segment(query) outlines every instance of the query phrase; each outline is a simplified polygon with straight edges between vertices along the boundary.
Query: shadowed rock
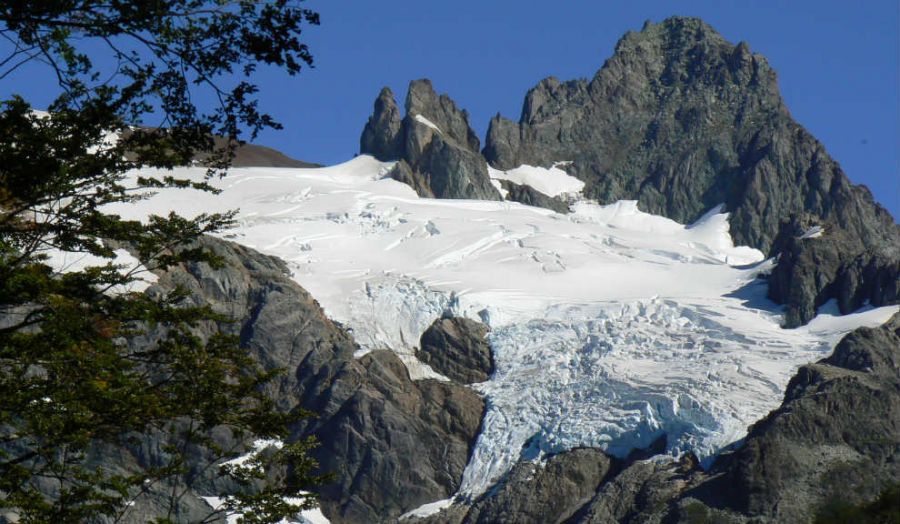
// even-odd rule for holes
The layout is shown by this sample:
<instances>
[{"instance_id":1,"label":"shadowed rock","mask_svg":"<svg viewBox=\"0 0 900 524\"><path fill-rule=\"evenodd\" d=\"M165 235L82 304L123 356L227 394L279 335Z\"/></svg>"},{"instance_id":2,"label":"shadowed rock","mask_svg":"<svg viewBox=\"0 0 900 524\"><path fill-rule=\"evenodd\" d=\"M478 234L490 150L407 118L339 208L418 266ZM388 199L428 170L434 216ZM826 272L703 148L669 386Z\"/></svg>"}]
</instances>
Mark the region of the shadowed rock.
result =
<instances>
[{"instance_id":1,"label":"shadowed rock","mask_svg":"<svg viewBox=\"0 0 900 524\"><path fill-rule=\"evenodd\" d=\"M507 180L500 180L501 187L508 192L504 199L532 206L550 209L559 213L569 213L569 205L565 202L558 198L549 196L536 190L527 184L517 184Z\"/></svg>"},{"instance_id":2,"label":"shadowed rock","mask_svg":"<svg viewBox=\"0 0 900 524\"><path fill-rule=\"evenodd\" d=\"M412 170L405 160L401 159L392 167L387 176L395 180L408 185L421 197L428 198L435 198L428 181L419 173Z\"/></svg>"},{"instance_id":3,"label":"shadowed rock","mask_svg":"<svg viewBox=\"0 0 900 524\"><path fill-rule=\"evenodd\" d=\"M486 339L489 328L481 323L461 317L437 319L421 336L419 349L416 354L422 362L429 365L436 371L454 381L465 384L487 381L495 368L489 344Z\"/></svg>"},{"instance_id":4,"label":"shadowed rock","mask_svg":"<svg viewBox=\"0 0 900 524\"><path fill-rule=\"evenodd\" d=\"M213 238L204 238L197 244L213 251L222 260L222 267L215 269L204 263L181 264L160 275L158 283L148 288L148 294L164 293L179 285L187 291L187 302L205 306L236 320L232 323L201 322L194 331L203 338L219 331L239 337L241 346L267 369L279 368L287 371L265 387L280 411L307 408L318 417L298 421L289 440L315 436L322 444L312 453L321 466L319 472L333 474L333 483L313 488L320 494L322 510L332 522L391 522L405 512L431 501L449 497L457 490L481 423L485 402L473 391L456 383L411 380L402 362L391 351L376 351L357 360L353 354L359 347L341 327L328 319L316 301L292 280L284 262L239 245ZM89 456L89 463L124 474L163 463L168 436L157 431L139 436L129 446L95 448ZM206 465L213 457L198 452L190 457L189 468L199 472L180 499L173 518L179 521L201 521L211 512L201 495L222 495L237 487L218 478ZM154 486L131 505L122 522L146 522L166 512L171 487L163 484ZM216 443L239 454L243 448L226 430L214 434ZM153 343L159 332L152 330L145 336L134 338L130 343L141 348Z\"/></svg>"},{"instance_id":5,"label":"shadowed rock","mask_svg":"<svg viewBox=\"0 0 900 524\"><path fill-rule=\"evenodd\" d=\"M394 160L400 158L402 150L400 140L401 119L399 110L395 102L393 92L388 88L384 86L374 104L374 112L366 124L360 139L360 151L365 154L369 154L382 161Z\"/></svg>"},{"instance_id":6,"label":"shadowed rock","mask_svg":"<svg viewBox=\"0 0 900 524\"><path fill-rule=\"evenodd\" d=\"M356 360L353 355L358 347L346 332L327 318L315 300L292 280L283 262L241 246L209 238L203 242L224 259L225 267L214 270L203 264L192 264L161 277L160 286L180 284L191 291L191 299L208 305L239 320L238 324L221 326L241 336L241 344L268 368L283 368L289 371L268 387L281 409L306 408L317 414L316 419L300 421L293 434L293 439L313 435L322 443L314 452L323 472L334 474L334 482L319 488L324 513L334 522L387 522L424 503L450 496L456 491L480 425L485 403L474 392L458 385L432 381L412 381L400 360L390 351L378 351Z\"/></svg>"},{"instance_id":7,"label":"shadowed rock","mask_svg":"<svg viewBox=\"0 0 900 524\"><path fill-rule=\"evenodd\" d=\"M457 491L481 424L484 402L475 392L455 384L430 380L413 382L399 359L391 351L374 351L359 359L327 364L322 368L301 366L299 373L315 377L308 385L304 406L318 413L319 418L303 429L303 434L315 434L322 444L315 454L323 470L336 476L335 481L321 488L325 513L333 523L349 522L360 523L393 522L400 515L424 504L449 497Z\"/></svg>"},{"instance_id":8,"label":"shadowed rock","mask_svg":"<svg viewBox=\"0 0 900 524\"><path fill-rule=\"evenodd\" d=\"M479 140L469 125L467 112L459 109L448 96L436 94L429 80L415 80L410 83L406 103L406 116L401 120L390 90L384 88L375 103L375 112L366 125L361 138L361 154L370 154L381 160L402 160L407 165L395 169L391 178L410 184L421 197L452 198L466 198L488 200L499 200L500 196L490 181L486 163L479 151Z\"/></svg>"}]
</instances>

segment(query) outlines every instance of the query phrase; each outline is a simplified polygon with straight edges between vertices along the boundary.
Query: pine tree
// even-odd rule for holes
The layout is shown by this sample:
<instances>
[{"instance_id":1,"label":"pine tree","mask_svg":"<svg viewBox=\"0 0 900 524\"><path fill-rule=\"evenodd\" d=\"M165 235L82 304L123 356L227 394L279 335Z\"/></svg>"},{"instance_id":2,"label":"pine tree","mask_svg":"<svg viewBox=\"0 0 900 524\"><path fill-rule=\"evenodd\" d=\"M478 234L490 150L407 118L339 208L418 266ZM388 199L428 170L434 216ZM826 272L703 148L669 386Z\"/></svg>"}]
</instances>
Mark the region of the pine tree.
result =
<instances>
[{"instance_id":1,"label":"pine tree","mask_svg":"<svg viewBox=\"0 0 900 524\"><path fill-rule=\"evenodd\" d=\"M0 79L13 77L23 64L43 64L59 84L60 94L44 114L35 111L24 97L12 96L0 106L0 505L26 522L71 522L127 518L129 503L158 484L172 485L170 510L159 521L177 519L175 511L195 454L224 458L231 452L211 437L213 431L230 430L235 443L258 437L284 438L288 423L301 414L279 413L260 388L279 370L263 370L227 335L200 336L195 328L204 323L228 321L207 307L191 305L182 289L154 295L126 291L139 275L113 263L116 248L128 248L150 270L161 271L185 261L219 262L191 241L229 225L232 214L210 214L188 219L172 214L134 222L104 211L112 204L133 202L155 188L184 186L213 192L211 185L165 175L142 176L127 184L126 172L148 168L168 169L189 163L199 151L209 154L207 177L222 176L244 132L252 138L262 129L279 125L257 109L257 86L250 80L258 65L280 68L291 76L313 63L307 47L300 39L302 26L319 23L318 15L292 1L155 0L148 2L112 2L96 0L5 1L0 7L0 35L3 39ZM282 497L295 494L314 465L305 453L311 443L304 441L256 457L245 466L221 469L239 486L223 510L245 509L247 522L274 522L314 503L287 504ZM166 464L127 473L90 460L101 449L127 445L152 434L164 441ZM48 252L84 253L102 261L78 271L57 272L47 263ZM141 345L133 342L153 332L154 343ZM223 148L214 148L215 135L225 137ZM294 476L284 476L285 465L291 465ZM213 101L198 108L197 99Z\"/></svg>"}]
</instances>

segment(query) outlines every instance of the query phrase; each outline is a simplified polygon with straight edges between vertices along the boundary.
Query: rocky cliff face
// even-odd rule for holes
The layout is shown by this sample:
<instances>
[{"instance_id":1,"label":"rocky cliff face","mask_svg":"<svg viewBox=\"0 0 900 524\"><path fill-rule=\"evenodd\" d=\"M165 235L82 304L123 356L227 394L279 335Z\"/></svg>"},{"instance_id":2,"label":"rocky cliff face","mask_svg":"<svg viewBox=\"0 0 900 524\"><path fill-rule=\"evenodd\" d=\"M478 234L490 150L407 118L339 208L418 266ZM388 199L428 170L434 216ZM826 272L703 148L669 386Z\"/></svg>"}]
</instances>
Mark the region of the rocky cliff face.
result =
<instances>
[{"instance_id":1,"label":"rocky cliff face","mask_svg":"<svg viewBox=\"0 0 900 524\"><path fill-rule=\"evenodd\" d=\"M491 184L486 165L479 151L480 141L469 125L467 112L459 109L448 96L436 94L429 80L417 80L410 83L405 105L406 114L402 121L391 91L384 87L374 105L374 113L367 122L360 140L360 151L382 160L398 160L403 162L389 175L411 186L423 197L499 200L501 196Z\"/></svg>"},{"instance_id":2,"label":"rocky cliff face","mask_svg":"<svg viewBox=\"0 0 900 524\"><path fill-rule=\"evenodd\" d=\"M866 302L878 305L897 302L900 258L900 227L863 186L854 186L820 143L792 118L780 96L774 71L763 56L752 53L747 43L732 44L699 19L675 17L624 35L614 53L590 81L546 78L527 93L518 123L498 116L491 120L483 155L493 167L506 170L525 164L548 167L559 161L569 161L566 171L586 182L585 195L606 204L622 199L639 200L642 209L689 224L720 203L726 206L735 243L756 247L771 256L784 255L773 279L770 297L788 306L785 324L791 327L807 323L823 303L836 298L843 313L850 312ZM410 184L424 195L428 194L417 186L438 186L433 196L480 198L481 190L468 190L436 180L486 180L471 152L478 142L447 97L437 97L420 80L411 84L406 111L428 117L463 154L446 150L440 140L426 158L408 163L426 183ZM415 157L434 132L414 123L409 114L400 128L383 92L362 138L362 152L385 158ZM510 199L556 209L566 207L523 188L512 188ZM814 241L799 242L798 221L821 227L826 233ZM381 147L372 135L406 137L406 146ZM408 183L413 176L394 177ZM839 253L824 260L822 253Z\"/></svg>"},{"instance_id":3,"label":"rocky cliff face","mask_svg":"<svg viewBox=\"0 0 900 524\"><path fill-rule=\"evenodd\" d=\"M489 330L484 324L465 318L454 317L438 319L421 335L419 350L415 353L420 360L451 380L463 384L471 384L485 381L489 379L494 370L494 363L489 344L486 337Z\"/></svg>"},{"instance_id":4,"label":"rocky cliff face","mask_svg":"<svg viewBox=\"0 0 900 524\"><path fill-rule=\"evenodd\" d=\"M787 325L794 326L807 322L823 302L836 297L845 313L867 300L878 305L896 300L897 265L900 260L900 228L864 187L853 186L819 142L792 119L779 94L775 73L762 56L752 53L746 43L733 45L700 20L674 17L621 38L613 55L591 80L560 81L550 77L528 92L518 124L497 116L491 123L484 154L494 167L507 169L524 163L547 166L559 160L572 160L567 170L587 183L586 194L605 203L623 199L638 199L643 209L688 223L722 202L730 213L731 232L737 243L755 247L773 256L790 251L780 264L770 296L788 305ZM827 231L821 242L795 243L790 247L776 241L779 237L800 236L791 223L803 215ZM842 255L814 268L815 251L839 250Z\"/></svg>"},{"instance_id":5,"label":"rocky cliff face","mask_svg":"<svg viewBox=\"0 0 900 524\"><path fill-rule=\"evenodd\" d=\"M412 382L404 365L392 351L374 351L359 359L329 359L320 366L300 366L297 375L313 377L305 391L304 406L318 414L318 418L298 428L300 434L314 434L322 444L315 454L323 471L335 475L335 481L320 489L324 513L334 522L393 522L401 514L433 501L448 498L457 491L474 442L480 428L484 402L475 392L456 384L431 380Z\"/></svg>"},{"instance_id":6,"label":"rocky cliff face","mask_svg":"<svg viewBox=\"0 0 900 524\"><path fill-rule=\"evenodd\" d=\"M283 262L239 245L208 237L201 244L216 253L225 264L216 270L203 263L181 265L166 272L147 293L160 293L179 285L189 291L191 302L208 305L236 320L232 323L199 326L200 336L218 330L239 336L241 345L267 368L280 368L288 371L267 387L279 408L288 411L300 407L313 411L317 417L300 421L292 430L292 440L314 435L322 445L314 452L322 473L331 473L334 481L319 488L323 512L334 522L388 522L419 505L455 494L481 423L484 400L463 385L431 380L411 381L403 363L391 351L375 351L357 360L353 354L359 347L341 327L328 319L316 301L292 280ZM128 448L96 450L94 459L100 466L118 468L123 472L157 463L166 435L152 433ZM209 476L195 478L182 500L175 517L177 521L200 521L210 512L201 495L218 495L231 487ZM125 517L126 522L144 522L158 515L169 501L167 485L138 498ZM197 455L195 469L200 471L207 458ZM221 444L233 445L224 431ZM133 343L147 344L152 335Z\"/></svg>"}]
</instances>

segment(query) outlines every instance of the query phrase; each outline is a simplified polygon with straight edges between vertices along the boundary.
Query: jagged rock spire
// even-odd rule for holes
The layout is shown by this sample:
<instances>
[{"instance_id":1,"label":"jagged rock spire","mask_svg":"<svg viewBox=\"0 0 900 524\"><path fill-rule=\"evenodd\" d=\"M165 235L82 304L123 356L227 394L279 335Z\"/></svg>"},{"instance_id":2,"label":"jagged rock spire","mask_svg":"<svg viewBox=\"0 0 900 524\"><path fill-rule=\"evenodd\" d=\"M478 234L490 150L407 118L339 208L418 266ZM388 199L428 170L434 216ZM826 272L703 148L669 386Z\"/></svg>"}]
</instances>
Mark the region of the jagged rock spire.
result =
<instances>
[{"instance_id":1,"label":"jagged rock spire","mask_svg":"<svg viewBox=\"0 0 900 524\"><path fill-rule=\"evenodd\" d=\"M401 152L400 132L401 126L401 116L395 101L393 92L388 87L384 87L375 101L374 106L374 112L366 124L360 139L360 153L371 155L380 160L385 161L399 159Z\"/></svg>"},{"instance_id":2,"label":"jagged rock spire","mask_svg":"<svg viewBox=\"0 0 900 524\"><path fill-rule=\"evenodd\" d=\"M400 160L390 173L391 177L408 184L422 197L500 200L500 195L490 182L486 163L479 151L480 144L476 134L469 125L467 112L458 108L447 95L437 95L428 79L410 81L406 102L406 115L401 119L391 91L384 87L375 103L374 113L369 119L360 138L361 153L370 154L381 160Z\"/></svg>"},{"instance_id":3,"label":"jagged rock spire","mask_svg":"<svg viewBox=\"0 0 900 524\"><path fill-rule=\"evenodd\" d=\"M454 140L458 145L475 152L480 151L480 142L476 134L469 125L468 114L465 110L458 109L454 101L446 95L439 95L434 91L431 81L427 79L421 79L410 82L405 105L407 118L419 115L431 122L439 129L446 139Z\"/></svg>"}]
</instances>

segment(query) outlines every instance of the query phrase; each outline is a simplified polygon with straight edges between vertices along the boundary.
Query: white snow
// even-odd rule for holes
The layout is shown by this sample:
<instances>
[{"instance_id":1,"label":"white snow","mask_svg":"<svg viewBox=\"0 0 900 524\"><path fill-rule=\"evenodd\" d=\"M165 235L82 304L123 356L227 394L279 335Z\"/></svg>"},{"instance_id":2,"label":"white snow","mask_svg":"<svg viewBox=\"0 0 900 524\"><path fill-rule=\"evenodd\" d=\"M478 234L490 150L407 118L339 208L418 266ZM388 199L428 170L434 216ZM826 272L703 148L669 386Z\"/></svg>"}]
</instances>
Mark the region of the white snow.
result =
<instances>
[{"instance_id":1,"label":"white snow","mask_svg":"<svg viewBox=\"0 0 900 524\"><path fill-rule=\"evenodd\" d=\"M824 233L824 227L817 225L809 228L798 238L803 239L812 239L821 237Z\"/></svg>"},{"instance_id":2,"label":"white snow","mask_svg":"<svg viewBox=\"0 0 900 524\"><path fill-rule=\"evenodd\" d=\"M454 501L453 497L425 504L400 516L398 520L402 521L403 520L414 517L422 518L437 514L442 510L452 505Z\"/></svg>"},{"instance_id":3,"label":"white snow","mask_svg":"<svg viewBox=\"0 0 900 524\"><path fill-rule=\"evenodd\" d=\"M290 520L286 519L280 520L278 524L330 524L330 520L326 518L319 508L316 508L308 510L304 510ZM221 497L209 496L200 497L209 505L211 509L217 510L225 504L225 499ZM244 514L237 512L233 512L226 515L226 520L227 524L237 524ZM304 499L297 497L284 497L284 500L290 504L301 504Z\"/></svg>"},{"instance_id":4,"label":"white snow","mask_svg":"<svg viewBox=\"0 0 900 524\"><path fill-rule=\"evenodd\" d=\"M110 260L87 253L79 252L69 252L51 249L40 252L48 257L44 262L57 273L67 273L85 270L89 267L101 267L110 263L119 266L122 274L130 274L134 275L134 280L126 285L116 285L106 292L113 294L117 294L129 292L142 292L158 280L158 276L146 269L139 260L123 249L114 250L115 258Z\"/></svg>"},{"instance_id":5,"label":"white snow","mask_svg":"<svg viewBox=\"0 0 900 524\"><path fill-rule=\"evenodd\" d=\"M422 115L417 113L414 117L415 120L438 132L442 134L441 129L435 124Z\"/></svg>"},{"instance_id":6,"label":"white snow","mask_svg":"<svg viewBox=\"0 0 900 524\"><path fill-rule=\"evenodd\" d=\"M462 496L474 496L484 491L519 459L535 460L548 453L590 444L620 456L666 433L671 456L690 449L705 459L744 436L748 426L779 405L787 382L798 366L825 356L844 333L860 325L876 325L885 321L898 307L872 309L843 317L821 316L802 329L782 330L780 308L765 299L765 284L756 278L772 267L757 250L734 246L728 233L727 215L716 209L689 226L640 211L634 201L604 206L578 200L568 216L509 202L421 199L406 185L383 177L391 165L362 155L344 164L321 169L235 168L227 178L212 181L224 191L218 196L187 190L162 190L153 198L110 210L131 219L175 210L186 215L240 208L237 226L221 235L287 261L295 280L316 297L328 315L349 327L364 351L386 347L398 353L415 379L437 376L413 356L421 333L444 312L479 319L490 325L496 372L489 382L476 386L489 400L484 424L463 479ZM201 178L203 170L186 168L174 174Z\"/></svg>"},{"instance_id":7,"label":"white snow","mask_svg":"<svg viewBox=\"0 0 900 524\"><path fill-rule=\"evenodd\" d=\"M273 447L280 450L284 445L283 441L276 439L257 439L251 444L251 449L248 453L222 463L221 466L243 466L249 460L253 458L261 452L268 448Z\"/></svg>"},{"instance_id":8,"label":"white snow","mask_svg":"<svg viewBox=\"0 0 900 524\"><path fill-rule=\"evenodd\" d=\"M503 199L505 199L508 197L509 191L503 188L503 186L499 180L491 177L490 182L500 194ZM491 169L493 168L488 168Z\"/></svg>"},{"instance_id":9,"label":"white snow","mask_svg":"<svg viewBox=\"0 0 900 524\"><path fill-rule=\"evenodd\" d=\"M584 182L568 174L558 166L568 165L569 162L556 162L550 168L546 168L527 165L523 165L507 171L498 170L488 165L489 176L493 180L506 180L521 185L528 185L537 191L552 197L564 195L574 195L580 193L584 186Z\"/></svg>"}]
</instances>

